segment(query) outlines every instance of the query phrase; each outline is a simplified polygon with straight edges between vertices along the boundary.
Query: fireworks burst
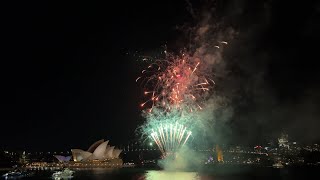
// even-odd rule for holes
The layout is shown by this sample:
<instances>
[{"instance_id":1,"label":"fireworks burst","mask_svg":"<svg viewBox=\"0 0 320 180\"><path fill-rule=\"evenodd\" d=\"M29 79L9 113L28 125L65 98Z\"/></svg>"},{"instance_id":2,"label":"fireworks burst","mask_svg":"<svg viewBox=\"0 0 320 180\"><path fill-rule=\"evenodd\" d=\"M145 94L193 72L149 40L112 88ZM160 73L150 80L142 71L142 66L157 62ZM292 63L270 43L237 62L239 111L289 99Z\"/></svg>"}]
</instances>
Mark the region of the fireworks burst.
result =
<instances>
[{"instance_id":1,"label":"fireworks burst","mask_svg":"<svg viewBox=\"0 0 320 180\"><path fill-rule=\"evenodd\" d=\"M147 112L143 114L147 120L147 121L142 128L143 135L151 140L155 142L162 154L163 159L164 158L170 155L174 155L177 151L186 144L192 135L192 127L191 123L195 118L194 114L197 113L191 113L177 109L173 109L169 112L165 111L161 108L155 107L151 113Z\"/></svg>"},{"instance_id":2,"label":"fireworks burst","mask_svg":"<svg viewBox=\"0 0 320 180\"><path fill-rule=\"evenodd\" d=\"M202 109L206 107L205 105L215 84L213 80L213 74L211 70L212 66L208 65L204 59L203 54L198 52L198 55L184 52L177 56L172 55L165 50L165 58L153 60L151 57L144 57L142 61L151 62L141 73L142 75L136 79L136 82L143 85L144 91L144 95L146 99L140 106L144 109L143 114L147 120L143 128L144 132L156 143L163 156L166 157L171 154L175 154L188 140L192 134L190 128L194 128L195 122L199 128L200 117L203 113ZM219 46L212 46L219 51L222 49L222 45L227 45L227 42L221 40ZM188 127L184 126L188 123Z\"/></svg>"},{"instance_id":3,"label":"fireworks burst","mask_svg":"<svg viewBox=\"0 0 320 180\"><path fill-rule=\"evenodd\" d=\"M165 157L175 152L187 142L191 134L191 131L188 131L186 127L176 122L175 124L163 124L161 123L156 129L152 129L151 136L154 141L155 142L162 153L164 157Z\"/></svg>"},{"instance_id":4,"label":"fireworks burst","mask_svg":"<svg viewBox=\"0 0 320 180\"><path fill-rule=\"evenodd\" d=\"M205 74L205 72L200 69L204 69L205 64L202 65L201 60L190 56L184 53L176 57L167 53L166 54L166 59L162 60L156 60L148 66L148 68L142 71L142 76L138 77L135 81L142 83L145 89L144 94L146 96L147 100L141 104L141 107L147 107L150 113L154 107L161 107L168 111L174 108L180 109L184 108L188 108L190 112L197 110L202 109L202 102L207 95L209 90L214 86L214 82L209 75Z\"/></svg>"}]
</instances>

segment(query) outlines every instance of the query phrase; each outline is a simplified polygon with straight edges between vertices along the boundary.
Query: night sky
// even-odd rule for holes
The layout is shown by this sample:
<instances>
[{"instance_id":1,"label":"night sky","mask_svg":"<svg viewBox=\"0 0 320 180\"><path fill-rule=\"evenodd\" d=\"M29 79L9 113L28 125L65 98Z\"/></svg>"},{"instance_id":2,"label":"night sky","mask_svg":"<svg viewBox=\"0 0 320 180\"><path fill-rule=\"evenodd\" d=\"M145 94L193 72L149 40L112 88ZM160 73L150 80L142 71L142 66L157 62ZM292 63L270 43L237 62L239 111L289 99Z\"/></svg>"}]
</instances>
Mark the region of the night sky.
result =
<instances>
[{"instance_id":1,"label":"night sky","mask_svg":"<svg viewBox=\"0 0 320 180\"><path fill-rule=\"evenodd\" d=\"M246 142L250 144L259 143L278 136L284 130L292 139L304 142L317 142L320 138L320 86L319 59L320 3L305 4L296 2L280 3L272 0L255 2L243 0L237 1L216 1L212 3L205 1L190 1L192 8L187 1L161 1L106 2L102 4L90 2L64 3L50 2L27 2L6 5L2 23L3 32L1 40L3 45L1 56L1 116L0 147L7 148L38 150L67 150L71 148L86 148L96 140L104 138L116 145L125 144L137 137L134 129L144 121L140 114L141 89L135 82L142 68L137 55L152 54L166 44L173 49L183 48L186 37L177 31L177 26L197 24L197 19L190 13L200 14L210 6L216 8L205 12L211 13L226 26L231 27L238 33L224 54L224 60L227 65L227 74L220 86L223 92L232 99L233 117L219 124L221 128L221 137L227 142L238 144Z\"/></svg>"}]
</instances>

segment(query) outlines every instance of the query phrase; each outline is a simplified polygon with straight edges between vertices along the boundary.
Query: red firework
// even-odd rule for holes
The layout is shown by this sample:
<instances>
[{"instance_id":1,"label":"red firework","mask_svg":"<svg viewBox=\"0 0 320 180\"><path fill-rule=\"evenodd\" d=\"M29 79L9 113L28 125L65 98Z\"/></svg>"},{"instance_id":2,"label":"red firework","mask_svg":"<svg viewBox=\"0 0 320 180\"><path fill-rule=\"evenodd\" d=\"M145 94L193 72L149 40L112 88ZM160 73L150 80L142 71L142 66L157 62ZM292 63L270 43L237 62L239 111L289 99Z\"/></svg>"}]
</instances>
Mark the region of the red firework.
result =
<instances>
[{"instance_id":1,"label":"red firework","mask_svg":"<svg viewBox=\"0 0 320 180\"><path fill-rule=\"evenodd\" d=\"M208 69L204 63L202 63L200 58L193 57L183 53L179 56L175 56L167 54L166 59L161 60L157 60L149 65L148 68L142 71L142 75L135 80L141 82L146 90L144 94L147 98L147 100L141 104L141 107L148 107L150 113L154 107L161 107L167 110L171 110L173 108L183 109L187 108L189 111L193 111L197 109L202 109L201 103L207 95L209 90L213 87L214 83L210 75L207 74L205 70Z\"/></svg>"}]
</instances>

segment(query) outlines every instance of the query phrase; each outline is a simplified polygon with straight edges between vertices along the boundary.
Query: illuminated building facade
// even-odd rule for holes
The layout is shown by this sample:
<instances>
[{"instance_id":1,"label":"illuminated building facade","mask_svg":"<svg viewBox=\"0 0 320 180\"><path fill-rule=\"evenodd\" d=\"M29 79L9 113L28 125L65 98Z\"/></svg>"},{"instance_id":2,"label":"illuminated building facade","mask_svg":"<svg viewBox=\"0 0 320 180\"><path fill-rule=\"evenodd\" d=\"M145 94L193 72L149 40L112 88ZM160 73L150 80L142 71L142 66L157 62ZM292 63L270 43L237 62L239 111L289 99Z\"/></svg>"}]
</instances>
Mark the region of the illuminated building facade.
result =
<instances>
[{"instance_id":1,"label":"illuminated building facade","mask_svg":"<svg viewBox=\"0 0 320 180\"><path fill-rule=\"evenodd\" d=\"M79 162L79 161L83 161L100 160L100 161L114 159L119 159L119 156L122 151L122 150L114 148L116 147L108 145L109 141L104 141L103 139L96 142L92 145L91 145L87 151L86 151L79 149L71 149L73 160Z\"/></svg>"},{"instance_id":2,"label":"illuminated building facade","mask_svg":"<svg viewBox=\"0 0 320 180\"><path fill-rule=\"evenodd\" d=\"M120 167L124 164L123 163L122 159L118 157L122 151L123 150L117 149L116 150L115 146L111 146L109 145L109 141L104 141L103 139L98 141L91 145L87 151L85 151L81 149L71 149L72 156L66 156L57 155L53 156L56 157L59 161L59 163L52 163L45 166L48 167L60 167L60 166L72 168L107 168ZM73 161L70 161L72 157Z\"/></svg>"}]
</instances>

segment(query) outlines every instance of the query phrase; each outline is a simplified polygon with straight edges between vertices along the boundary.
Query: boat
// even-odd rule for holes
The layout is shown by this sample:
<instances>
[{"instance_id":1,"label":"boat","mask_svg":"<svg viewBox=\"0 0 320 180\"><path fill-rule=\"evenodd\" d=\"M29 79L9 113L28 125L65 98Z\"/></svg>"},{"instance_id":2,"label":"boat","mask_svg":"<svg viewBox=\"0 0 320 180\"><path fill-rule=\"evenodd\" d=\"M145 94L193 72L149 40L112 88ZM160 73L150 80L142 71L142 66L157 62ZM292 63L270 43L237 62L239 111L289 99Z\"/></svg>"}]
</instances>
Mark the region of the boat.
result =
<instances>
[{"instance_id":1,"label":"boat","mask_svg":"<svg viewBox=\"0 0 320 180\"><path fill-rule=\"evenodd\" d=\"M71 170L67 168L63 169L65 170L59 171L58 171L52 174L52 178L55 179L71 179L73 177L74 171Z\"/></svg>"},{"instance_id":2,"label":"boat","mask_svg":"<svg viewBox=\"0 0 320 180\"><path fill-rule=\"evenodd\" d=\"M32 174L26 171L22 171L18 169L13 169L15 170L9 171L9 172L2 175L3 178L6 179L17 179L21 178L28 177Z\"/></svg>"}]
</instances>

